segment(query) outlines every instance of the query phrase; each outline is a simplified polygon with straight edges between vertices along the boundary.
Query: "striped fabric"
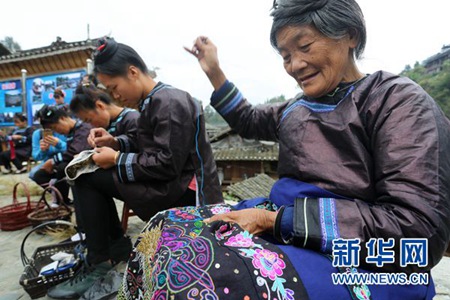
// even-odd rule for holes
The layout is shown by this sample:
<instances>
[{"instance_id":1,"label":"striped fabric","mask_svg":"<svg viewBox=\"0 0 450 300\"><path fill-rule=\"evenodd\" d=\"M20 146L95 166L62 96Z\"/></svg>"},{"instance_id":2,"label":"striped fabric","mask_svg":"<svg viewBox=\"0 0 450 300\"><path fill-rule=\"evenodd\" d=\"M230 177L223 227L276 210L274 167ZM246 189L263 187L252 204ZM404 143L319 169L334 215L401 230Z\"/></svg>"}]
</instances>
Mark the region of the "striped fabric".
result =
<instances>
[{"instance_id":1,"label":"striped fabric","mask_svg":"<svg viewBox=\"0 0 450 300\"><path fill-rule=\"evenodd\" d=\"M326 253L332 253L332 243L333 239L339 238L339 234L337 222L336 210L335 203L335 199L331 198L319 198L319 204L320 222L322 234L322 239L321 252Z\"/></svg>"},{"instance_id":2,"label":"striped fabric","mask_svg":"<svg viewBox=\"0 0 450 300\"><path fill-rule=\"evenodd\" d=\"M217 91L213 93L211 100L211 104L220 114L225 115L231 111L243 100L243 96L239 90L230 82L226 81L222 87Z\"/></svg>"}]
</instances>

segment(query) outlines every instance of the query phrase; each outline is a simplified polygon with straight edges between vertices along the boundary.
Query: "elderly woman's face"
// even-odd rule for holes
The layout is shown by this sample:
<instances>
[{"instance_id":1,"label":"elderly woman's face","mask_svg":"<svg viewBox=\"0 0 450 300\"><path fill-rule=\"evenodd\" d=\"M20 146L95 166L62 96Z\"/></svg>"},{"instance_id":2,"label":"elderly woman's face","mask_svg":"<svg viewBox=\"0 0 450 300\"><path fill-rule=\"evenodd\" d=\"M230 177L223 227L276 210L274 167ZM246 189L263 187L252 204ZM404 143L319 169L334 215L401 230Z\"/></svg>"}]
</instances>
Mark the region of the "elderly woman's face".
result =
<instances>
[{"instance_id":1,"label":"elderly woman's face","mask_svg":"<svg viewBox=\"0 0 450 300\"><path fill-rule=\"evenodd\" d=\"M352 55L352 49L356 48L357 42L356 38L347 37L337 40L326 37L312 26L302 25L304 26L288 26L281 28L277 34L278 48L283 59L284 67L288 74L296 80L302 89L305 95L316 98L324 95L334 90L340 82L350 82L360 78L360 74L354 62Z\"/></svg>"}]
</instances>

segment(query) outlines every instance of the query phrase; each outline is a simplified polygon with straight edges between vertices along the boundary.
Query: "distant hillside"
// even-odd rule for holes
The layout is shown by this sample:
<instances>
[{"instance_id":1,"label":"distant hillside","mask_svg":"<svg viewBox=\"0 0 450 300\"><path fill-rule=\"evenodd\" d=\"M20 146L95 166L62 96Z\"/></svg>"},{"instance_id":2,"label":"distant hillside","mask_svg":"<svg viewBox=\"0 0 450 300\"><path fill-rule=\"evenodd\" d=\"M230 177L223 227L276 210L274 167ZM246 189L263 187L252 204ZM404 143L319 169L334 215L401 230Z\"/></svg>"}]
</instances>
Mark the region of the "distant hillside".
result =
<instances>
[{"instance_id":1,"label":"distant hillside","mask_svg":"<svg viewBox=\"0 0 450 300\"><path fill-rule=\"evenodd\" d=\"M401 71L401 75L408 77L420 85L421 85L424 90L431 95L440 106L446 115L446 116L450 118L450 60L446 60L442 65L442 67L440 71L434 73L428 74L423 64L416 63L413 68L406 66L405 70Z\"/></svg>"}]
</instances>

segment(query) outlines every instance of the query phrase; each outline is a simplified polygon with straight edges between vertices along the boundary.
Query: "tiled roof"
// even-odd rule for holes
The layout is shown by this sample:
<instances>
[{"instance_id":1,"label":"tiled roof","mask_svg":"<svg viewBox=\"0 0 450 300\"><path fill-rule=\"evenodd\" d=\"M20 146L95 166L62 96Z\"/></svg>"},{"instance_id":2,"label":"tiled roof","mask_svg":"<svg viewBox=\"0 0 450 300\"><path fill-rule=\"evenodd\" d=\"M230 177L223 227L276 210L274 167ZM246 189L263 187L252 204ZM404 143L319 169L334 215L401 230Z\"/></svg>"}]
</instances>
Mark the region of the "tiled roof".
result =
<instances>
[{"instance_id":1,"label":"tiled roof","mask_svg":"<svg viewBox=\"0 0 450 300\"><path fill-rule=\"evenodd\" d=\"M248 199L259 197L268 197L270 193L272 187L275 182L275 180L265 174L260 174L256 176L234 184L227 187L227 191L233 195L243 200Z\"/></svg>"},{"instance_id":2,"label":"tiled roof","mask_svg":"<svg viewBox=\"0 0 450 300\"><path fill-rule=\"evenodd\" d=\"M218 149L213 149L213 154L216 161L262 161L278 161L278 147L272 147L268 148L261 146L262 147L242 148Z\"/></svg>"},{"instance_id":3,"label":"tiled roof","mask_svg":"<svg viewBox=\"0 0 450 300\"><path fill-rule=\"evenodd\" d=\"M71 42L67 42L63 41L58 36L57 40L48 46L26 50L19 51L12 53L0 56L0 64L13 62L32 59L46 57L64 53L90 49L90 50L94 50L96 46L99 39L90 39L82 41Z\"/></svg>"},{"instance_id":4,"label":"tiled roof","mask_svg":"<svg viewBox=\"0 0 450 300\"><path fill-rule=\"evenodd\" d=\"M424 61L424 65L426 66L430 64L435 61L445 57L448 57L450 54L450 45L447 45L442 48L441 52L438 53L428 58Z\"/></svg>"},{"instance_id":5,"label":"tiled roof","mask_svg":"<svg viewBox=\"0 0 450 300\"><path fill-rule=\"evenodd\" d=\"M233 132L228 128L219 133L216 137L221 137L216 139L210 139L216 142L211 143L212 148L215 160L220 161L228 161L232 160L245 161L277 161L278 159L279 148L277 143L273 142L269 142L247 139L241 137Z\"/></svg>"},{"instance_id":6,"label":"tiled roof","mask_svg":"<svg viewBox=\"0 0 450 300\"><path fill-rule=\"evenodd\" d=\"M9 49L4 45L2 45L4 44L0 42L0 57L4 55L7 55L11 53Z\"/></svg>"}]
</instances>

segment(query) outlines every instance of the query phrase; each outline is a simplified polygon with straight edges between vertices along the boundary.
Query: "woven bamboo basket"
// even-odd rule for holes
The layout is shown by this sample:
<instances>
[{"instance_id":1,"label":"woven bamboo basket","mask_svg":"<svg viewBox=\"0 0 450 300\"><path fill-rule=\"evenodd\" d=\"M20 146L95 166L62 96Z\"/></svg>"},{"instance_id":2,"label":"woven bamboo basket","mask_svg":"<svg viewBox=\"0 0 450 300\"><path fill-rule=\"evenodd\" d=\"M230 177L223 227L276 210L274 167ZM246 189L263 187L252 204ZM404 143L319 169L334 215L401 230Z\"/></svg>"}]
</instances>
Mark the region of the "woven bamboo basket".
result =
<instances>
[{"instance_id":1,"label":"woven bamboo basket","mask_svg":"<svg viewBox=\"0 0 450 300\"><path fill-rule=\"evenodd\" d=\"M38 206L38 201L30 201L30 195L29 190L26 184L22 182L19 182L14 185L13 190L13 203L4 207L0 208L0 229L4 231L10 231L19 230L31 225L28 215L35 210ZM19 202L17 196L17 190L20 185L25 193L26 201L24 202Z\"/></svg>"},{"instance_id":2,"label":"woven bamboo basket","mask_svg":"<svg viewBox=\"0 0 450 300\"><path fill-rule=\"evenodd\" d=\"M52 221L60 220L64 220L69 221L71 216L72 211L65 203L61 194L57 188L53 186L47 186L44 190L36 208L33 212L29 213L27 217L33 227L39 226L41 224ZM52 195L53 192L59 200L59 207L55 208L51 207L46 199L46 195Z\"/></svg>"}]
</instances>

